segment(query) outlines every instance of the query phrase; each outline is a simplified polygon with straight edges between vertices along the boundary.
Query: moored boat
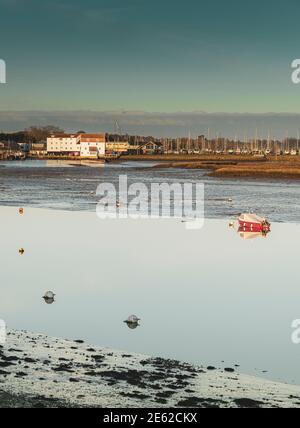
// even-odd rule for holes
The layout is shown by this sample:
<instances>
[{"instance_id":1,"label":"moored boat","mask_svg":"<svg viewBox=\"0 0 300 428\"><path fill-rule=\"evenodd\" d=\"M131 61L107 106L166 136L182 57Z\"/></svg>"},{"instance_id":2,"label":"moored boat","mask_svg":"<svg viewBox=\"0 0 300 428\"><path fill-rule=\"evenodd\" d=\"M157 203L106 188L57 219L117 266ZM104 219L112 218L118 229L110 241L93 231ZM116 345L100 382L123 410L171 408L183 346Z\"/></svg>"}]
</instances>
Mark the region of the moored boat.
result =
<instances>
[{"instance_id":1,"label":"moored boat","mask_svg":"<svg viewBox=\"0 0 300 428\"><path fill-rule=\"evenodd\" d=\"M270 231L270 224L265 218L257 216L256 214L245 214L245 213L240 215L238 220L240 229L245 230L243 231L260 232L266 232Z\"/></svg>"}]
</instances>

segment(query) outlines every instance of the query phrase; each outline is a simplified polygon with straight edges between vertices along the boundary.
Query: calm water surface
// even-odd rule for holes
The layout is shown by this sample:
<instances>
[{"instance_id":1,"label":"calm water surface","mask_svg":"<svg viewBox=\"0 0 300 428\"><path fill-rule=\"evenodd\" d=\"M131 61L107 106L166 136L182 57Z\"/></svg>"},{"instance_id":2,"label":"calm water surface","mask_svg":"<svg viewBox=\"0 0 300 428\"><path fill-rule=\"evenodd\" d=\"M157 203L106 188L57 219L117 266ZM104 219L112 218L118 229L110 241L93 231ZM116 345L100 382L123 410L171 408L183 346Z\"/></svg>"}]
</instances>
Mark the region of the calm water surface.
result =
<instances>
[{"instance_id":1,"label":"calm water surface","mask_svg":"<svg viewBox=\"0 0 300 428\"><path fill-rule=\"evenodd\" d=\"M222 220L207 220L203 229L189 232L179 220L99 220L94 213L27 209L22 217L15 208L1 207L0 211L1 225L0 316L11 328L24 329L60 337L82 339L93 344L177 359L219 367L240 365L240 371L282 381L300 383L300 347L291 343L291 321L300 318L299 255L299 225L273 223L272 233L266 238L244 240ZM131 331L122 321L131 313L142 317L141 326ZM41 296L48 290L54 291L57 295L55 304L46 305ZM18 252L20 246L26 250L22 257ZM31 180L35 181L33 170L29 168ZM233 184L227 184L225 189L232 189Z\"/></svg>"}]
</instances>

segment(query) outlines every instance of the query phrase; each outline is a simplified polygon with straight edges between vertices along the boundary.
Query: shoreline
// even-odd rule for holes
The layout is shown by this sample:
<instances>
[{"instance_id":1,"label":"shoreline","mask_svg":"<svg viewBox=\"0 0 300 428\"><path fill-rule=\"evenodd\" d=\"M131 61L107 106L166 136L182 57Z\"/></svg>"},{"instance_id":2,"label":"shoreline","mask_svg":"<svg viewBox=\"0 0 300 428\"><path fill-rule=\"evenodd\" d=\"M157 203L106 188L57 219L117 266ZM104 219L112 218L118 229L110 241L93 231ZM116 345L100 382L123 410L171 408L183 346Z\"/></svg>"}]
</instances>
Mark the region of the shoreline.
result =
<instances>
[{"instance_id":1,"label":"shoreline","mask_svg":"<svg viewBox=\"0 0 300 428\"><path fill-rule=\"evenodd\" d=\"M198 169L208 171L206 176L210 177L219 178L244 179L250 178L255 179L289 179L293 179L297 180L300 179L300 162L282 162L278 161L274 162L270 161L245 161L241 162L227 161L226 163L221 161L183 162L178 161L169 163L157 164L152 167L159 169L166 168L191 169L195 170Z\"/></svg>"},{"instance_id":2,"label":"shoreline","mask_svg":"<svg viewBox=\"0 0 300 428\"><path fill-rule=\"evenodd\" d=\"M169 168L201 170L207 171L206 176L215 178L244 179L264 179L283 180L300 180L300 156L281 156L277 159L273 156L265 157L261 156L257 157L242 155L244 156L234 155L143 155L128 155L115 159L111 159L110 162L116 164L120 164L128 162L146 162L153 163L151 169L165 169ZM62 162L70 166L95 167L105 167L105 160L100 160L64 158L35 158L34 160L39 161ZM143 166L138 167L143 169Z\"/></svg>"},{"instance_id":3,"label":"shoreline","mask_svg":"<svg viewBox=\"0 0 300 428\"><path fill-rule=\"evenodd\" d=\"M120 163L130 161L147 161L157 163L151 168L155 169L174 168L182 169L207 170L206 176L211 177L220 178L245 179L249 178L258 179L276 179L280 180L293 179L297 180L300 179L300 156L280 156L277 158L274 156L258 156L258 157L242 155L137 155L139 156L128 155L115 162Z\"/></svg>"},{"instance_id":4,"label":"shoreline","mask_svg":"<svg viewBox=\"0 0 300 428\"><path fill-rule=\"evenodd\" d=\"M214 367L204 367L161 358L156 358L134 353L117 351L88 345L82 340L65 340L27 332L10 330L8 334L6 344L0 347L0 408L11 407L92 407L129 408L148 407L152 408L177 407L255 408L290 407L300 408L300 387L266 380L238 373L234 367L221 370Z\"/></svg>"},{"instance_id":5,"label":"shoreline","mask_svg":"<svg viewBox=\"0 0 300 428\"><path fill-rule=\"evenodd\" d=\"M292 407L300 407L300 387L267 381L256 377L243 375L236 371L242 370L233 364L238 363L244 368L244 363L236 352L232 352L230 358L221 357L233 363L225 369L220 369L215 357L220 361L223 347L213 351L208 358L203 356L204 338L206 332L210 343L212 334L206 326L199 336L199 345L195 361L205 361L205 365L188 364L161 358L151 357L126 351L122 352L86 344L78 338L72 336L79 330L73 327L67 331L60 327L59 330L48 329L43 323L44 311L25 324L45 331L67 337L71 337L76 340L65 340L27 332L11 331L6 345L0 349L0 401L3 396L2 406L33 406L35 402L37 407L143 407ZM36 283L34 276L29 276L27 284L20 282L31 270L31 263L39 265L39 246L45 239L32 243L30 227L27 236L23 236L26 253L28 248L28 258L19 258L15 244L7 251L15 251L21 277L16 276L5 282L14 289L12 296L18 295L18 301L23 301L26 294L29 302L39 300L47 288L46 283ZM25 209L24 216L20 217L18 210L7 208L7 213L12 225L17 220L19 231L29 224L34 224L36 230L41 230L40 224L51 223L55 216L56 221L62 220L69 225L68 233L73 233L72 224L77 224L82 214L79 210L71 215L59 214L40 208ZM74 286L73 280L69 283L62 280L60 290L57 285L55 291L62 303ZM217 235L223 229L230 233L227 220L210 220ZM16 320L13 311L12 316L5 314L8 323L22 329L25 323ZM103 343L111 343L97 332L90 342ZM50 323L55 319L66 320L63 304L61 316L57 317L58 313L51 314ZM264 369L270 369L273 354L269 354L263 365ZM149 355L159 355L160 349L151 347L144 352ZM92 212L84 216L86 225L91 223L88 219L98 220ZM177 329L177 340L180 347L189 346L189 342L184 344L184 335L179 338ZM111 223L117 235L118 230L124 229L125 221L117 225ZM123 319L121 307L114 315L118 323ZM285 376L289 370L283 366L283 378L293 382L293 378ZM30 283L35 284L33 294L28 294L27 287ZM48 241L49 248L56 249L57 243L54 236L54 241ZM132 349L126 340L119 348ZM254 354L250 361L251 367L257 367ZM232 290L229 286L225 293L232 299ZM289 228L280 223L275 227L282 230ZM198 328L187 337L197 337ZM90 246L90 262L95 253ZM138 341L137 351L145 350ZM105 233L101 227L101 237L105 242ZM211 240L210 228L204 230ZM251 288L249 295L256 294L257 290ZM30 304L26 309L25 314L32 310ZM259 287L258 294L263 301L263 296ZM41 215L41 211L48 212L49 216ZM142 315L146 313L140 307L139 311ZM188 361L188 357L183 356L182 361ZM214 361L216 368L208 365ZM281 235L274 230L274 237ZM69 320L74 319L70 310ZM101 324L106 325L104 315ZM193 237L187 237L189 244ZM109 236L109 226L105 228ZM96 315L100 311L97 304ZM222 305L227 301L221 298ZM103 302L102 311L107 303ZM38 302L33 308L40 307ZM195 307L195 314L200 309ZM74 310L76 318L78 311ZM87 233L86 228L82 237ZM251 327L250 332L256 331ZM94 230L93 223L90 230ZM202 268L203 279L205 274Z\"/></svg>"}]
</instances>

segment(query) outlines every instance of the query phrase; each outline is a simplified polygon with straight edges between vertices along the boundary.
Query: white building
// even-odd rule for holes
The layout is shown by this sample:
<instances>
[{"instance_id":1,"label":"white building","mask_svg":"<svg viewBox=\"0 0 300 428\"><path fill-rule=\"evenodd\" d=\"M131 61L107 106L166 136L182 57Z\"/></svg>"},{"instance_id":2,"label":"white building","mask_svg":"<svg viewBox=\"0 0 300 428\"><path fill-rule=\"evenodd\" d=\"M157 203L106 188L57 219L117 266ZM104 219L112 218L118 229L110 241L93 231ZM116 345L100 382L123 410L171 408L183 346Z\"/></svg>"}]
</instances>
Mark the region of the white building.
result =
<instances>
[{"instance_id":1,"label":"white building","mask_svg":"<svg viewBox=\"0 0 300 428\"><path fill-rule=\"evenodd\" d=\"M81 146L80 156L86 158L100 158L105 156L106 145L105 140L105 134L80 134L80 148Z\"/></svg>"},{"instance_id":2,"label":"white building","mask_svg":"<svg viewBox=\"0 0 300 428\"><path fill-rule=\"evenodd\" d=\"M47 138L47 151L48 155L53 155L57 156L61 155L68 156L79 156L83 158L96 158L105 156L105 134L87 134L83 133L81 134L54 134Z\"/></svg>"},{"instance_id":3,"label":"white building","mask_svg":"<svg viewBox=\"0 0 300 428\"><path fill-rule=\"evenodd\" d=\"M58 154L67 155L80 156L80 140L78 134L54 134L47 138L47 154L60 155Z\"/></svg>"}]
</instances>

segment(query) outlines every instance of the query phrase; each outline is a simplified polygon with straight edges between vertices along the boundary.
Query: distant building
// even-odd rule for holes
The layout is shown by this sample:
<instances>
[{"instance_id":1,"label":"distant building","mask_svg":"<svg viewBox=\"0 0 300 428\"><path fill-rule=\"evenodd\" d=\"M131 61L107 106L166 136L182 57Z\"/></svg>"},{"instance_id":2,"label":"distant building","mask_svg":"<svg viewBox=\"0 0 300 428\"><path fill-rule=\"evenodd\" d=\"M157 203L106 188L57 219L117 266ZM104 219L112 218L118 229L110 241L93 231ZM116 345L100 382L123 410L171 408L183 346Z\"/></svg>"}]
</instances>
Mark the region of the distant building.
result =
<instances>
[{"instance_id":1,"label":"distant building","mask_svg":"<svg viewBox=\"0 0 300 428\"><path fill-rule=\"evenodd\" d=\"M81 134L79 135L80 147L80 156L86 158L100 158L105 156L106 146L105 138L105 134Z\"/></svg>"},{"instance_id":2,"label":"distant building","mask_svg":"<svg viewBox=\"0 0 300 428\"><path fill-rule=\"evenodd\" d=\"M29 155L32 156L46 156L47 154L47 149L46 144L42 143L32 143L30 148L29 151Z\"/></svg>"},{"instance_id":3,"label":"distant building","mask_svg":"<svg viewBox=\"0 0 300 428\"><path fill-rule=\"evenodd\" d=\"M136 149L137 154L148 154L150 155L162 153L162 147L161 143L153 142L148 142L146 143L141 145L137 147L137 151Z\"/></svg>"},{"instance_id":4,"label":"distant building","mask_svg":"<svg viewBox=\"0 0 300 428\"><path fill-rule=\"evenodd\" d=\"M121 142L117 141L109 142L110 141L106 142L106 152L109 153L118 153L123 154L128 153L130 146L128 142Z\"/></svg>"},{"instance_id":5,"label":"distant building","mask_svg":"<svg viewBox=\"0 0 300 428\"><path fill-rule=\"evenodd\" d=\"M30 146L35 143L32 143L32 144L25 142L20 142L22 143L17 143L19 148L22 152L27 153L30 151ZM46 149L45 146L46 145L43 145L44 149Z\"/></svg>"},{"instance_id":6,"label":"distant building","mask_svg":"<svg viewBox=\"0 0 300 428\"><path fill-rule=\"evenodd\" d=\"M80 156L80 140L78 134L53 134L47 138L47 153L50 155L55 155L76 156Z\"/></svg>"},{"instance_id":7,"label":"distant building","mask_svg":"<svg viewBox=\"0 0 300 428\"><path fill-rule=\"evenodd\" d=\"M47 138L47 155L64 156L76 156L86 158L96 158L105 156L105 134L92 134L83 133L79 134L53 134Z\"/></svg>"}]
</instances>

